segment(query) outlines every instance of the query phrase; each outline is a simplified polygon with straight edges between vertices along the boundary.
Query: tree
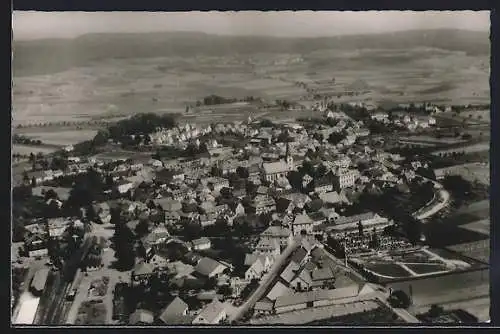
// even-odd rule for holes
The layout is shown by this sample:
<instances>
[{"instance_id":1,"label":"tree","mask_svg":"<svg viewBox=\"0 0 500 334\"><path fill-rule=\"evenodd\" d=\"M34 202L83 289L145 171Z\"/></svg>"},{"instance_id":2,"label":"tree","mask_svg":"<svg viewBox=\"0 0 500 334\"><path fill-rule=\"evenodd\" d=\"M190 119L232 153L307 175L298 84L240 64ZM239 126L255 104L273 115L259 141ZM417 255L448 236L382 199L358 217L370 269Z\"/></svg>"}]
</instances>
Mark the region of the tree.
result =
<instances>
[{"instance_id":1,"label":"tree","mask_svg":"<svg viewBox=\"0 0 500 334\"><path fill-rule=\"evenodd\" d=\"M329 139L328 137L328 142L334 145L336 145L340 143L345 137L343 134L334 132L335 133L330 134Z\"/></svg>"},{"instance_id":2,"label":"tree","mask_svg":"<svg viewBox=\"0 0 500 334\"><path fill-rule=\"evenodd\" d=\"M112 238L115 250L115 256L117 259L117 267L120 269L127 270L132 268L135 262L134 241L134 237L132 232L128 226L122 222L115 225L115 232L113 238Z\"/></svg>"},{"instance_id":3,"label":"tree","mask_svg":"<svg viewBox=\"0 0 500 334\"><path fill-rule=\"evenodd\" d=\"M429 317L434 318L435 318L443 314L444 312L444 310L442 306L437 305L433 304L430 308L428 312Z\"/></svg>"},{"instance_id":4,"label":"tree","mask_svg":"<svg viewBox=\"0 0 500 334\"><path fill-rule=\"evenodd\" d=\"M224 285L223 285L219 288L218 293L224 295L222 296L228 297L232 295L233 294L233 290L230 285L226 284Z\"/></svg>"},{"instance_id":5,"label":"tree","mask_svg":"<svg viewBox=\"0 0 500 334\"><path fill-rule=\"evenodd\" d=\"M406 309L411 305L411 301L409 297L404 291L400 290L396 290L390 295L389 299L389 303L390 303L392 307L398 308L402 308Z\"/></svg>"},{"instance_id":6,"label":"tree","mask_svg":"<svg viewBox=\"0 0 500 334\"><path fill-rule=\"evenodd\" d=\"M357 225L358 229L358 234L360 237L364 235L363 226L360 220Z\"/></svg>"}]
</instances>

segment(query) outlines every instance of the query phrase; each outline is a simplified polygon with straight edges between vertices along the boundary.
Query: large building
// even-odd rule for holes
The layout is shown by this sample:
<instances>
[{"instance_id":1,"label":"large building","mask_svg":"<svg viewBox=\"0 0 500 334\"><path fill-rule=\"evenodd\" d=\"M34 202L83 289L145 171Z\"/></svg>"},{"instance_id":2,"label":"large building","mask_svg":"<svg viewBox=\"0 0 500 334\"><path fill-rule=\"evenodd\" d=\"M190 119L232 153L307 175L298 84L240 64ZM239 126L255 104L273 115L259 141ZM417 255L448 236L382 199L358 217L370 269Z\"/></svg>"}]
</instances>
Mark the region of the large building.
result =
<instances>
[{"instance_id":1,"label":"large building","mask_svg":"<svg viewBox=\"0 0 500 334\"><path fill-rule=\"evenodd\" d=\"M263 176L264 180L269 182L273 182L279 179L287 176L289 172L293 171L295 167L293 158L289 151L289 145L287 144L285 160L282 160L274 162L267 163L263 163L262 168Z\"/></svg>"},{"instance_id":2,"label":"large building","mask_svg":"<svg viewBox=\"0 0 500 334\"><path fill-rule=\"evenodd\" d=\"M336 190L340 190L354 186L355 183L360 174L359 171L355 170L347 170L345 171L341 171L334 176L333 179Z\"/></svg>"}]
</instances>

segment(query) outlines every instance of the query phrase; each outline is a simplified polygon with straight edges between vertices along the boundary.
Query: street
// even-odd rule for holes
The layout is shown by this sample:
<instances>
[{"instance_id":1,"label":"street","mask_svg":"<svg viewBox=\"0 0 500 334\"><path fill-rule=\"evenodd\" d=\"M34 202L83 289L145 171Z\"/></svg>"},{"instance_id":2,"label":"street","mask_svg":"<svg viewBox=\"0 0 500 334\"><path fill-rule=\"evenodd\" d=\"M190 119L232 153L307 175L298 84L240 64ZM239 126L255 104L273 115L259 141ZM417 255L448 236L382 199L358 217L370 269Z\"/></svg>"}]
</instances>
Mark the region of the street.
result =
<instances>
[{"instance_id":1,"label":"street","mask_svg":"<svg viewBox=\"0 0 500 334\"><path fill-rule=\"evenodd\" d=\"M300 244L293 238L292 241L276 260L269 272L263 276L261 283L259 286L243 305L240 306L236 312L231 315L228 319L230 323L239 319L249 310L254 306L256 302L260 300L268 289L271 283L273 283L275 278L281 271L287 259L292 253Z\"/></svg>"},{"instance_id":2,"label":"street","mask_svg":"<svg viewBox=\"0 0 500 334\"><path fill-rule=\"evenodd\" d=\"M438 212L447 206L450 198L449 192L443 189L442 185L437 182L427 178L421 176L422 179L429 181L433 183L436 191L433 200L423 207L416 211L413 215L417 220L423 220L430 217Z\"/></svg>"}]
</instances>

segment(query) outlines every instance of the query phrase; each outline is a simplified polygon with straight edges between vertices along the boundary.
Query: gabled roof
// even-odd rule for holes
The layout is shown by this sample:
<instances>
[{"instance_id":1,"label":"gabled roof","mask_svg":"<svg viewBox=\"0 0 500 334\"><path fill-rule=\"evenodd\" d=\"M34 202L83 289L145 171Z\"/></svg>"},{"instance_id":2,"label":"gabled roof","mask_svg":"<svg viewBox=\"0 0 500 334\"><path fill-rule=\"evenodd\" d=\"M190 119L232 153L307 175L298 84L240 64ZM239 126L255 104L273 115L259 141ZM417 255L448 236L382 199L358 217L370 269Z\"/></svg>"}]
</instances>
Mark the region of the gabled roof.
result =
<instances>
[{"instance_id":1,"label":"gabled roof","mask_svg":"<svg viewBox=\"0 0 500 334\"><path fill-rule=\"evenodd\" d=\"M200 245L210 243L210 239L209 239L205 237L202 237L198 239L192 240L192 244L196 246L196 245Z\"/></svg>"},{"instance_id":2,"label":"gabled roof","mask_svg":"<svg viewBox=\"0 0 500 334\"><path fill-rule=\"evenodd\" d=\"M289 229L279 226L269 226L266 230L261 233L262 236L273 237L288 237L291 235L291 231Z\"/></svg>"},{"instance_id":3,"label":"gabled roof","mask_svg":"<svg viewBox=\"0 0 500 334\"><path fill-rule=\"evenodd\" d=\"M195 319L194 321L195 323L198 318L202 318L207 322L212 324L215 320L225 309L224 305L219 301L215 299L205 307L199 314Z\"/></svg>"},{"instance_id":4,"label":"gabled roof","mask_svg":"<svg viewBox=\"0 0 500 334\"><path fill-rule=\"evenodd\" d=\"M201 274L207 276L211 274L218 266L222 266L224 265L217 261L207 257L203 257L198 263L195 268L196 271Z\"/></svg>"},{"instance_id":5,"label":"gabled roof","mask_svg":"<svg viewBox=\"0 0 500 334\"><path fill-rule=\"evenodd\" d=\"M184 314L184 313L188 308L188 304L185 303L181 298L177 297L163 310L163 311L160 316L159 319L165 323L165 324L169 324L175 321Z\"/></svg>"},{"instance_id":6,"label":"gabled roof","mask_svg":"<svg viewBox=\"0 0 500 334\"><path fill-rule=\"evenodd\" d=\"M335 278L333 271L328 267L323 267L325 268L318 268L312 271L311 275L313 281L317 281L330 280Z\"/></svg>"},{"instance_id":7,"label":"gabled roof","mask_svg":"<svg viewBox=\"0 0 500 334\"><path fill-rule=\"evenodd\" d=\"M272 174L288 172L289 171L289 167L286 162L282 161L277 161L279 162L264 163L263 166L264 172L267 174Z\"/></svg>"},{"instance_id":8,"label":"gabled roof","mask_svg":"<svg viewBox=\"0 0 500 334\"><path fill-rule=\"evenodd\" d=\"M320 289L306 292L290 294L281 296L277 298L275 304L275 308L276 308L294 305L323 300L331 300L347 298L354 297L358 296L358 287L349 287L343 288L330 290L326 290Z\"/></svg>"},{"instance_id":9,"label":"gabled roof","mask_svg":"<svg viewBox=\"0 0 500 334\"><path fill-rule=\"evenodd\" d=\"M292 281L300 267L296 262L292 261L291 261L283 271L280 276L284 281L288 283Z\"/></svg>"},{"instance_id":10,"label":"gabled roof","mask_svg":"<svg viewBox=\"0 0 500 334\"><path fill-rule=\"evenodd\" d=\"M276 283L266 296L266 298L272 301L276 300L279 297L293 292L293 290L289 288L284 284L280 281L278 280Z\"/></svg>"},{"instance_id":11,"label":"gabled roof","mask_svg":"<svg viewBox=\"0 0 500 334\"><path fill-rule=\"evenodd\" d=\"M133 271L132 271L134 275L147 275L153 273L153 269L154 269L152 265L148 263L144 262L140 262L134 267Z\"/></svg>"},{"instance_id":12,"label":"gabled roof","mask_svg":"<svg viewBox=\"0 0 500 334\"><path fill-rule=\"evenodd\" d=\"M291 261L295 262L296 264L300 264L305 258L306 257L308 252L302 247L299 247L298 249L294 251L291 257Z\"/></svg>"},{"instance_id":13,"label":"gabled roof","mask_svg":"<svg viewBox=\"0 0 500 334\"><path fill-rule=\"evenodd\" d=\"M292 224L293 225L294 225L313 224L313 220L306 214L301 214L296 216Z\"/></svg>"}]
</instances>

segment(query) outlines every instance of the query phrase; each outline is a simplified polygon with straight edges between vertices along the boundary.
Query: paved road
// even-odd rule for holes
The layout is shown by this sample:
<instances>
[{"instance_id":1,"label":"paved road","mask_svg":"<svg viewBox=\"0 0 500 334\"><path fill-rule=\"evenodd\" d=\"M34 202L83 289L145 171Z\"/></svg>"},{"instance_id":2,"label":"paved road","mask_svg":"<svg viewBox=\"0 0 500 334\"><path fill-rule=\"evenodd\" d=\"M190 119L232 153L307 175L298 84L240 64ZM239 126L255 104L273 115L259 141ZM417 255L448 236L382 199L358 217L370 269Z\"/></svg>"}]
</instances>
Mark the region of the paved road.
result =
<instances>
[{"instance_id":1,"label":"paved road","mask_svg":"<svg viewBox=\"0 0 500 334\"><path fill-rule=\"evenodd\" d=\"M437 213L443 209L447 206L450 198L450 195L448 191L444 190L441 184L435 181L421 176L422 179L429 181L433 183L436 190L436 192L433 200L422 208L418 210L413 214L416 219L422 220L428 218Z\"/></svg>"},{"instance_id":2,"label":"paved road","mask_svg":"<svg viewBox=\"0 0 500 334\"><path fill-rule=\"evenodd\" d=\"M249 310L254 306L256 302L260 300L269 287L281 270L284 265L286 260L299 245L299 243L294 239L288 246L280 255L276 260L271 269L267 274L263 277L259 286L243 305L241 305L237 311L228 319L230 322L235 321L239 319Z\"/></svg>"}]
</instances>

